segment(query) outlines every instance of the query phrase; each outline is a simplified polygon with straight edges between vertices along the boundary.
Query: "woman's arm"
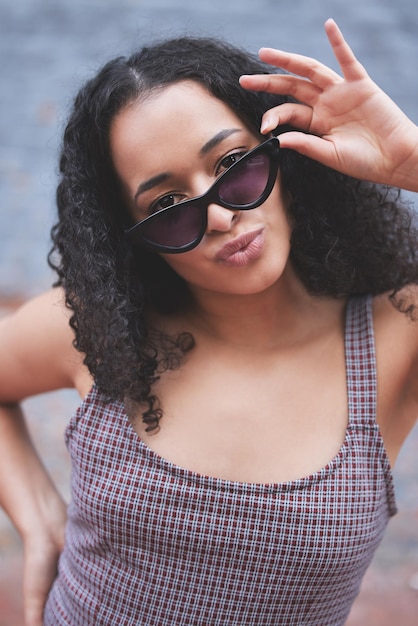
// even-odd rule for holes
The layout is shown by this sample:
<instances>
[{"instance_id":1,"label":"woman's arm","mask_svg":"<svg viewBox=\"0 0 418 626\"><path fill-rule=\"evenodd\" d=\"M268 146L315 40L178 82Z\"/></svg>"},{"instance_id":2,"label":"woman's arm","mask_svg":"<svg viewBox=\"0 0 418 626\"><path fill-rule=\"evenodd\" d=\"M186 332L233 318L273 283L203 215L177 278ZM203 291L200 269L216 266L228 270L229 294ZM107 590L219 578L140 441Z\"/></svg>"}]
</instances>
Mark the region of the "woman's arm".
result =
<instances>
[{"instance_id":1,"label":"woman's arm","mask_svg":"<svg viewBox=\"0 0 418 626\"><path fill-rule=\"evenodd\" d=\"M20 534L23 543L25 560L24 567L23 589L25 624L29 626L42 626L43 622L42 618L43 608L47 595L55 577L58 558L63 546L66 517L66 505L45 470L31 442L22 413L18 405L0 406L0 503Z\"/></svg>"},{"instance_id":2,"label":"woman's arm","mask_svg":"<svg viewBox=\"0 0 418 626\"><path fill-rule=\"evenodd\" d=\"M46 471L31 442L19 404L20 400L31 395L59 388L76 386L83 371L82 358L72 346L73 335L68 323L69 316L63 304L61 294L57 289L31 301L11 316L0 321L0 503L17 529L23 541L25 559L24 574L24 602L25 622L26 626L41 626L44 602L55 576L58 557L63 546L66 515L66 505Z\"/></svg>"},{"instance_id":3,"label":"woman's arm","mask_svg":"<svg viewBox=\"0 0 418 626\"><path fill-rule=\"evenodd\" d=\"M260 49L260 58L267 63L282 68L292 74L281 74L242 76L240 82L243 87L253 90L292 96L300 103L285 103L266 112L260 130L267 134L279 125L288 124L305 132L291 131L280 136L281 147L294 149L337 170L354 177L395 186L418 192L418 128L372 80L354 55L334 21L329 19L325 25L326 32L342 72L342 77L331 69L312 58L268 48Z\"/></svg>"}]
</instances>

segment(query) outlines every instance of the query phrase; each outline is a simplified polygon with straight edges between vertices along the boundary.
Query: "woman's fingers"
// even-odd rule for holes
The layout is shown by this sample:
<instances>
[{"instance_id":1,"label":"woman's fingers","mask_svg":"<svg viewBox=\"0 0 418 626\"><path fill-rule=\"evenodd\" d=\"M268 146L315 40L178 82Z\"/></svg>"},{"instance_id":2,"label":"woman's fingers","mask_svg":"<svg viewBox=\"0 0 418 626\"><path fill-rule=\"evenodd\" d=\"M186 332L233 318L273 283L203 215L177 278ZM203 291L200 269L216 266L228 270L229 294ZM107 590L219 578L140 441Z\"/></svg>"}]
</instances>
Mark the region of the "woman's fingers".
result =
<instances>
[{"instance_id":1,"label":"woman's fingers","mask_svg":"<svg viewBox=\"0 0 418 626\"><path fill-rule=\"evenodd\" d=\"M310 132L312 123L313 111L310 107L300 104L285 103L269 110L263 116L260 130L264 135L272 131L280 125L289 125L304 131Z\"/></svg>"},{"instance_id":2,"label":"woman's fingers","mask_svg":"<svg viewBox=\"0 0 418 626\"><path fill-rule=\"evenodd\" d=\"M64 542L64 526L66 515L66 511L62 509L60 500L57 509L51 517L56 521L51 531L38 530L33 537L27 538L24 545L25 549L24 571L23 580L25 626L43 626L43 610L50 590L57 575L58 561Z\"/></svg>"},{"instance_id":3,"label":"woman's fingers","mask_svg":"<svg viewBox=\"0 0 418 626\"><path fill-rule=\"evenodd\" d=\"M322 91L343 81L341 76L330 68L313 58L272 48L265 47L260 49L259 53L260 59L266 63L284 70L292 75L259 75L242 77L242 85L249 89L265 91L290 95L303 102L310 104L312 100L308 97L314 97L318 90ZM344 38L339 28L333 20L328 20L325 25L326 32L336 58L340 66L344 78L349 82L363 79L368 76L366 70L359 62Z\"/></svg>"},{"instance_id":4,"label":"woman's fingers","mask_svg":"<svg viewBox=\"0 0 418 626\"><path fill-rule=\"evenodd\" d=\"M319 161L325 165L337 169L341 164L333 143L317 136L303 133L290 131L279 136L280 144L280 148L289 148L295 150L300 154L307 156L312 159Z\"/></svg>"},{"instance_id":5,"label":"woman's fingers","mask_svg":"<svg viewBox=\"0 0 418 626\"><path fill-rule=\"evenodd\" d=\"M357 59L350 47L343 37L342 33L334 20L330 19L325 23L326 33L334 54L340 66L342 72L345 78L350 81L360 80L367 76L367 73L365 69Z\"/></svg>"},{"instance_id":6,"label":"woman's fingers","mask_svg":"<svg viewBox=\"0 0 418 626\"><path fill-rule=\"evenodd\" d=\"M259 52L260 59L267 64L280 68L296 76L306 79L321 90L325 89L330 85L342 79L335 71L313 58L272 48L261 48Z\"/></svg>"},{"instance_id":7,"label":"woman's fingers","mask_svg":"<svg viewBox=\"0 0 418 626\"><path fill-rule=\"evenodd\" d=\"M279 94L291 96L300 102L310 105L313 104L321 93L321 89L316 86L312 83L304 79L288 75L277 74L267 75L244 75L240 77L240 83L244 88L256 91L261 91L275 94Z\"/></svg>"}]
</instances>

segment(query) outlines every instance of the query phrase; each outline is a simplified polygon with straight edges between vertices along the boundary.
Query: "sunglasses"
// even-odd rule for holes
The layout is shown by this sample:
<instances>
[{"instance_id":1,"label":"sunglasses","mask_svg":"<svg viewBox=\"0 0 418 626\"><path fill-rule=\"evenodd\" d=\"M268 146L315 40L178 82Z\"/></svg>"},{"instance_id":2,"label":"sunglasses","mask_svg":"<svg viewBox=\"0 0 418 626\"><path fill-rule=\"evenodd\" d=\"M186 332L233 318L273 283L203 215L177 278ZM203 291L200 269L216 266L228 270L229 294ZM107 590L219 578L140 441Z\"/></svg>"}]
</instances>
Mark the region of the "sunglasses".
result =
<instances>
[{"instance_id":1,"label":"sunglasses","mask_svg":"<svg viewBox=\"0 0 418 626\"><path fill-rule=\"evenodd\" d=\"M126 235L131 242L156 252L167 253L180 253L192 250L200 243L207 229L207 210L209 205L213 203L230 210L251 210L261 205L269 197L277 178L279 163L279 140L274 136L251 150L225 171L203 195L183 201L158 211L126 230Z\"/></svg>"}]
</instances>

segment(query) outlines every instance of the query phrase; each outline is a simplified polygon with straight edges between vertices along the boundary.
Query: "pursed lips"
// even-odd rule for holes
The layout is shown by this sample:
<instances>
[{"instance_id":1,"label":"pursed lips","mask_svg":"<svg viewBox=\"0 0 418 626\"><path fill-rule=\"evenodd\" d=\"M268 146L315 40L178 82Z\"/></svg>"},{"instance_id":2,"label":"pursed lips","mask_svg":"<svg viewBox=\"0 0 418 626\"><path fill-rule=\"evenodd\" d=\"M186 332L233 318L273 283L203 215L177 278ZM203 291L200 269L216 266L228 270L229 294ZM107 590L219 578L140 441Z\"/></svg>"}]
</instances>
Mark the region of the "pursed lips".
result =
<instances>
[{"instance_id":1,"label":"pursed lips","mask_svg":"<svg viewBox=\"0 0 418 626\"><path fill-rule=\"evenodd\" d=\"M215 261L225 261L237 253L244 251L259 239L257 248L261 246L264 242L264 236L261 237L264 231L264 227L256 230L245 233L226 243L222 247L215 256Z\"/></svg>"}]
</instances>

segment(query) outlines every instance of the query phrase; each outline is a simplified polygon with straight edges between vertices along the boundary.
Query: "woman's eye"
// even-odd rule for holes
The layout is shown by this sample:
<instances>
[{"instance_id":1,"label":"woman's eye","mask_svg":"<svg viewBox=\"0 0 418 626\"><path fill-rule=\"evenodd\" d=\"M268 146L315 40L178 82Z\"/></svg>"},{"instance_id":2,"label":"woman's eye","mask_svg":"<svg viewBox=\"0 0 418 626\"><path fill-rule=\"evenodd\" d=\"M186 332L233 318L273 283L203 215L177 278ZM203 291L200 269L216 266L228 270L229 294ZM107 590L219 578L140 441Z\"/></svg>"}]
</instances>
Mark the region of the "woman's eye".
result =
<instances>
[{"instance_id":1,"label":"woman's eye","mask_svg":"<svg viewBox=\"0 0 418 626\"><path fill-rule=\"evenodd\" d=\"M245 152L237 152L228 155L222 159L219 165L217 172L217 174L221 174L223 170L224 171L228 169L244 156Z\"/></svg>"},{"instance_id":2,"label":"woman's eye","mask_svg":"<svg viewBox=\"0 0 418 626\"><path fill-rule=\"evenodd\" d=\"M181 201L183 199L180 195L176 194L168 194L160 198L155 202L151 205L150 213L154 213L174 205Z\"/></svg>"}]
</instances>

